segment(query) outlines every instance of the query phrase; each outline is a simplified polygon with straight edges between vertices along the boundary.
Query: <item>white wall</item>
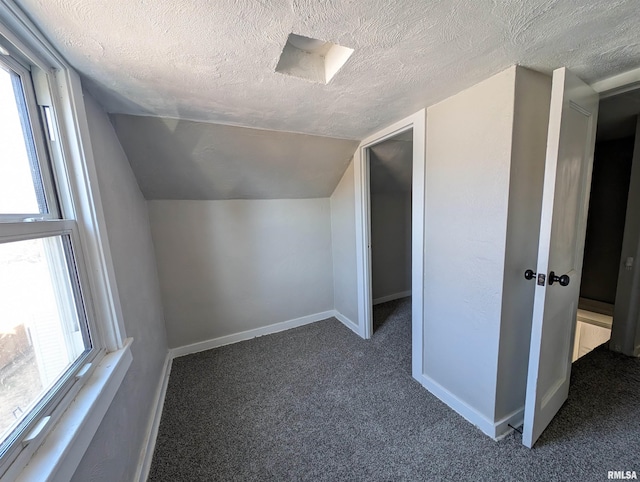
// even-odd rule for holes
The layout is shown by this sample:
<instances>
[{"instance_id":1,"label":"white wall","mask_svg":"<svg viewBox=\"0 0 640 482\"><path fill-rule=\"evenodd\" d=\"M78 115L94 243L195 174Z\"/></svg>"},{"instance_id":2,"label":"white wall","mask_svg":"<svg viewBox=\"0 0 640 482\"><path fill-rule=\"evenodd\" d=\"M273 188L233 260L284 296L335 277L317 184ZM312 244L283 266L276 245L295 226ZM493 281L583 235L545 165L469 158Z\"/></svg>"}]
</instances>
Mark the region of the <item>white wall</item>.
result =
<instances>
[{"instance_id":1,"label":"white wall","mask_svg":"<svg viewBox=\"0 0 640 482\"><path fill-rule=\"evenodd\" d=\"M449 403L492 436L499 435L513 419L505 418L523 407L528 357L533 290L533 283L525 280L522 273L536 263L550 89L549 78L518 67L513 67L428 109L427 124L425 326L424 373L427 379Z\"/></svg>"},{"instance_id":2,"label":"white wall","mask_svg":"<svg viewBox=\"0 0 640 482\"><path fill-rule=\"evenodd\" d=\"M428 109L427 114L427 146L425 312L424 374L489 421L494 416L505 248L509 194L509 169L511 154L511 136L513 121L515 69L511 68Z\"/></svg>"},{"instance_id":3,"label":"white wall","mask_svg":"<svg viewBox=\"0 0 640 482\"><path fill-rule=\"evenodd\" d=\"M333 304L330 203L328 198L320 199L273 200L181 201L150 201L148 205L165 313L169 347L179 347L332 310Z\"/></svg>"},{"instance_id":4,"label":"white wall","mask_svg":"<svg viewBox=\"0 0 640 482\"><path fill-rule=\"evenodd\" d=\"M335 310L352 322L357 328L358 318L358 311L356 267L355 196L354 165L352 160L330 198L331 214L331 228L333 263L333 276L334 304Z\"/></svg>"},{"instance_id":5,"label":"white wall","mask_svg":"<svg viewBox=\"0 0 640 482\"><path fill-rule=\"evenodd\" d=\"M155 405L154 396L159 385L167 350L167 345L161 301L146 204L139 189L130 167L107 116L102 109L89 95L85 94L86 109L108 234L127 336L135 338L132 348L133 361L128 373L81 462L74 476L73 481L96 481L133 480L152 411Z\"/></svg>"},{"instance_id":6,"label":"white wall","mask_svg":"<svg viewBox=\"0 0 640 482\"><path fill-rule=\"evenodd\" d=\"M427 114L427 138L425 286L425 323L424 374L489 421L494 417L505 249L506 243L512 127L513 123L515 68L511 68L428 109Z\"/></svg>"},{"instance_id":7,"label":"white wall","mask_svg":"<svg viewBox=\"0 0 640 482\"><path fill-rule=\"evenodd\" d=\"M376 192L371 190L371 216L372 296L374 304L379 300L411 290L411 192Z\"/></svg>"},{"instance_id":8,"label":"white wall","mask_svg":"<svg viewBox=\"0 0 640 482\"><path fill-rule=\"evenodd\" d=\"M507 221L508 225L502 295L502 307L495 415L497 421L518 410L523 408L526 390L535 283L522 278L527 269L536 269L537 261L539 233L551 89L551 77L522 68L517 68L515 87L515 102L511 156L508 216Z\"/></svg>"}]
</instances>

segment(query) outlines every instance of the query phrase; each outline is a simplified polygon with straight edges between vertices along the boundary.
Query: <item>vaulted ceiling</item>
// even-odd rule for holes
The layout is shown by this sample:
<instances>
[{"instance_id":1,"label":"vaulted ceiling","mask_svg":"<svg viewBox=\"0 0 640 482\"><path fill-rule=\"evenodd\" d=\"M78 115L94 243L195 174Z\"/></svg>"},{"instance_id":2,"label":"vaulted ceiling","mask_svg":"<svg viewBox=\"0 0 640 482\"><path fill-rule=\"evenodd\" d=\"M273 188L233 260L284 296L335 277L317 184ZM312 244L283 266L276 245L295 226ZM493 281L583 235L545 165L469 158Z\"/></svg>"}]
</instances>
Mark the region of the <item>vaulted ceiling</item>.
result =
<instances>
[{"instance_id":1,"label":"vaulted ceiling","mask_svg":"<svg viewBox=\"0 0 640 482\"><path fill-rule=\"evenodd\" d=\"M329 197L342 176L358 144L354 141L302 134L279 132L216 124L181 120L116 114L111 116L112 122L138 181L141 190L146 199L180 199L203 200L246 199L289 199Z\"/></svg>"},{"instance_id":2,"label":"vaulted ceiling","mask_svg":"<svg viewBox=\"0 0 640 482\"><path fill-rule=\"evenodd\" d=\"M16 0L57 48L83 76L83 82L110 114L124 114L113 119L146 197L221 199L237 197L308 197L334 187L356 145L343 140L356 140L480 81L516 63L546 73L565 65L590 83L640 66L639 10L637 0L529 0L525 1L469 0L226 0L204 1L152 0ZM355 50L346 63L326 85L274 71L290 33L322 40ZM143 155L122 125L130 122L149 135L160 129L167 135L159 143L180 145L165 150L153 149L149 138ZM254 180L266 172L273 174L271 189L254 187ZM308 134L309 148L295 147L302 138L282 133ZM197 137L198 146L187 147L180 143L191 136ZM218 124L254 128L228 131ZM210 130L216 145L199 134ZM273 147L276 143L292 141L294 147ZM197 121L212 124L209 128L184 121ZM265 153L263 142L272 145ZM275 152L285 157L275 161ZM275 179L286 170L291 174Z\"/></svg>"}]
</instances>

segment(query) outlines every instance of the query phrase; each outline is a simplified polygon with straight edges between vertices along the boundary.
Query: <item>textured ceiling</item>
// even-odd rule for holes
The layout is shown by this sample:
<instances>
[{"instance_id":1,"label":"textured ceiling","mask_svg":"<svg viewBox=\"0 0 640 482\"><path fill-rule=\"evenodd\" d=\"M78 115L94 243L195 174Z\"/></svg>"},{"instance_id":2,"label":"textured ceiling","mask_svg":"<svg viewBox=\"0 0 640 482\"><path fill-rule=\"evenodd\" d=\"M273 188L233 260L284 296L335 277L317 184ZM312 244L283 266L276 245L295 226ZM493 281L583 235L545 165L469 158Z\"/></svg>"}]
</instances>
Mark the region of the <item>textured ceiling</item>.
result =
<instances>
[{"instance_id":1,"label":"textured ceiling","mask_svg":"<svg viewBox=\"0 0 640 482\"><path fill-rule=\"evenodd\" d=\"M84 76L94 94L109 112L171 117L353 139L357 139L482 80L516 63L545 72L564 65L588 81L596 81L640 66L640 43L638 35L640 12L637 0L530 0L524 1L470 0L332 0L246 1L234 0L196 1L156 0L17 0L55 45ZM273 72L288 36L291 32L356 49L351 58L327 86Z\"/></svg>"},{"instance_id":2,"label":"textured ceiling","mask_svg":"<svg viewBox=\"0 0 640 482\"><path fill-rule=\"evenodd\" d=\"M115 114L110 118L138 181L140 188L146 199L191 199L196 200L321 198L330 196L345 170L357 146L357 141L346 140L292 133L280 132L181 120Z\"/></svg>"}]
</instances>

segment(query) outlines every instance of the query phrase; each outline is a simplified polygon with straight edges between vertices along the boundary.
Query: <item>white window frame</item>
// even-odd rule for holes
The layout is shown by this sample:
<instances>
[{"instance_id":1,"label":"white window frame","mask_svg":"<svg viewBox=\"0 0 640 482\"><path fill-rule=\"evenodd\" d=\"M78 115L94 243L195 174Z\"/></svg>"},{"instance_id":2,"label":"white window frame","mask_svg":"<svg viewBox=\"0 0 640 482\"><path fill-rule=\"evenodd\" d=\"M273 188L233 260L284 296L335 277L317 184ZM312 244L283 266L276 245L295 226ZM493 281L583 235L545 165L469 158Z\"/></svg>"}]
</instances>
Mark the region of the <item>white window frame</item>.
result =
<instances>
[{"instance_id":1,"label":"white window frame","mask_svg":"<svg viewBox=\"0 0 640 482\"><path fill-rule=\"evenodd\" d=\"M82 251L76 261L83 286L83 294L90 304L87 315L92 318L92 341L97 349L89 370L79 374L78 380L56 406L43 430L28 443L8 466L0 466L1 480L67 480L71 478L117 391L131 363L131 340L126 338L111 256L86 115L80 78L12 0L0 0L0 44L17 57L33 66L31 75L39 97L49 91L41 87L49 84L50 98L37 100L51 106L56 115L57 147L51 153L62 213L75 220L67 231L72 233L75 250ZM14 228L19 238L25 236L24 223L20 227L4 224L2 234L6 238Z\"/></svg>"}]
</instances>

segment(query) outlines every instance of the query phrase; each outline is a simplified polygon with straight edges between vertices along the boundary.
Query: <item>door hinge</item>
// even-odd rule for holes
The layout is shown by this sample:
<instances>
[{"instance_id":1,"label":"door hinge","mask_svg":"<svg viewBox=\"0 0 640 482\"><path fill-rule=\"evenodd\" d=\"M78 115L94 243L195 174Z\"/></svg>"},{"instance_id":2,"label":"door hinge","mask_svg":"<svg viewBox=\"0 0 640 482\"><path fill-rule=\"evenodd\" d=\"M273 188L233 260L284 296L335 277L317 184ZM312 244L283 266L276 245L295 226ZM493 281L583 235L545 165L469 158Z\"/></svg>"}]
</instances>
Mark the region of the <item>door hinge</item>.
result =
<instances>
[{"instance_id":1,"label":"door hinge","mask_svg":"<svg viewBox=\"0 0 640 482\"><path fill-rule=\"evenodd\" d=\"M633 269L634 258L632 257L627 257L625 263L625 270L630 271Z\"/></svg>"},{"instance_id":2,"label":"door hinge","mask_svg":"<svg viewBox=\"0 0 640 482\"><path fill-rule=\"evenodd\" d=\"M544 274L538 274L537 281L537 285L540 286L545 286L546 279L546 275Z\"/></svg>"}]
</instances>

